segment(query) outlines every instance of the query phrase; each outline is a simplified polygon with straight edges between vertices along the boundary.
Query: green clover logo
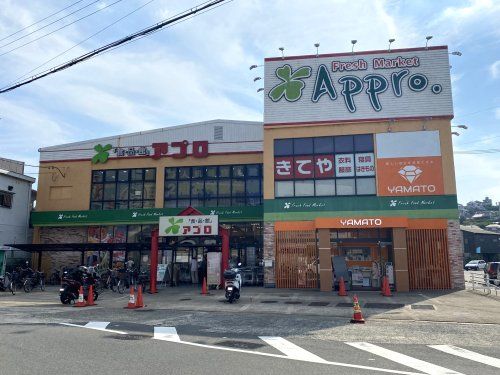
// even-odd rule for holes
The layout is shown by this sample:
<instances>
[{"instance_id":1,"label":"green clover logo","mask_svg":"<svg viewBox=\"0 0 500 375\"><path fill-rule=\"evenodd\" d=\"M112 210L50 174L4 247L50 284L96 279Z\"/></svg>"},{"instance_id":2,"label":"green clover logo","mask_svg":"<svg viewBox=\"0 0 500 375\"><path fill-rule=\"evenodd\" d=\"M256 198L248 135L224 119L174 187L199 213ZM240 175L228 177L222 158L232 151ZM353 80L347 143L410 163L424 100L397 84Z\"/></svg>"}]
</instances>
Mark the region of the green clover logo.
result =
<instances>
[{"instance_id":1,"label":"green clover logo","mask_svg":"<svg viewBox=\"0 0 500 375\"><path fill-rule=\"evenodd\" d=\"M168 222L172 225L165 229L165 233L168 234L170 234L170 232L175 235L179 233L180 227L180 225L183 221L183 219L174 220L176 219L173 217L172 217L168 219Z\"/></svg>"},{"instance_id":2,"label":"green clover logo","mask_svg":"<svg viewBox=\"0 0 500 375\"><path fill-rule=\"evenodd\" d=\"M111 144L106 144L108 145L103 146L100 144L96 144L98 145L94 146L94 150L96 151L96 155L92 158L92 164L103 163L104 163L108 160L109 156L109 152L107 151L111 150L112 146Z\"/></svg>"},{"instance_id":3,"label":"green clover logo","mask_svg":"<svg viewBox=\"0 0 500 375\"><path fill-rule=\"evenodd\" d=\"M286 64L283 66L276 69L276 76L282 80L283 82L277 85L271 89L268 95L275 102L279 101L284 95L286 100L292 102L297 100L301 97L303 88L306 86L302 79L310 77L311 73L311 67L303 67L299 68L294 72L292 74L292 69L290 65Z\"/></svg>"}]
</instances>

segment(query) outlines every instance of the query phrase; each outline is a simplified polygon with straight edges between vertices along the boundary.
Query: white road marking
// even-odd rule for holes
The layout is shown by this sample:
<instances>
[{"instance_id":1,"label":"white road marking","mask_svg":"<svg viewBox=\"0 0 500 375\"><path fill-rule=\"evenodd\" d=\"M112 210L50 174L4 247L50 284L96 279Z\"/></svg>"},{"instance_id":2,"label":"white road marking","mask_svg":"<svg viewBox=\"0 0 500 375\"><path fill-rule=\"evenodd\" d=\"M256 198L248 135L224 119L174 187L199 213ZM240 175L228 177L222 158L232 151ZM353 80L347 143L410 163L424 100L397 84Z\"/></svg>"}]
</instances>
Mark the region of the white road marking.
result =
<instances>
[{"instance_id":1,"label":"white road marking","mask_svg":"<svg viewBox=\"0 0 500 375\"><path fill-rule=\"evenodd\" d=\"M500 359L484 355L458 347L449 345L427 345L430 347L452 355L458 356L467 359L495 367L500 368Z\"/></svg>"},{"instance_id":2,"label":"white road marking","mask_svg":"<svg viewBox=\"0 0 500 375\"><path fill-rule=\"evenodd\" d=\"M178 335L175 327L154 327L154 335L153 339L161 340L165 341L180 342L180 339Z\"/></svg>"},{"instance_id":3,"label":"white road marking","mask_svg":"<svg viewBox=\"0 0 500 375\"><path fill-rule=\"evenodd\" d=\"M463 375L463 374L443 367L402 354L376 345L364 342L347 342L345 343L351 346L388 359L392 361L417 370L429 375Z\"/></svg>"},{"instance_id":4,"label":"white road marking","mask_svg":"<svg viewBox=\"0 0 500 375\"><path fill-rule=\"evenodd\" d=\"M326 361L318 356L298 346L287 340L280 337L259 336L259 338L286 355L288 357L305 361L321 363L325 363Z\"/></svg>"},{"instance_id":5,"label":"white road marking","mask_svg":"<svg viewBox=\"0 0 500 375\"><path fill-rule=\"evenodd\" d=\"M58 323L61 325L69 326L73 327L84 328L102 331L120 334L124 334L122 335L128 334L125 332L116 330L106 329L106 327L111 323L109 322L100 322L92 321L94 322L90 322L85 325L80 325L68 323Z\"/></svg>"}]
</instances>

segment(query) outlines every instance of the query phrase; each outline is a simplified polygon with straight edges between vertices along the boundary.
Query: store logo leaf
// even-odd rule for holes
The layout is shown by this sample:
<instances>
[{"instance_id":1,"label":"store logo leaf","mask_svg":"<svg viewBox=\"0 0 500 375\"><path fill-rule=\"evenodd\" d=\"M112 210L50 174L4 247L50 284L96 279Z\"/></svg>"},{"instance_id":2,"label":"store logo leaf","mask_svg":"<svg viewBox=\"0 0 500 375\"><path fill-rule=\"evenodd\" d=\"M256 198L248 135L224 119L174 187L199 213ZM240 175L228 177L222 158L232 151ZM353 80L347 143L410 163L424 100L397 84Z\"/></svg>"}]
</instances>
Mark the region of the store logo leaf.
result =
<instances>
[{"instance_id":1,"label":"store logo leaf","mask_svg":"<svg viewBox=\"0 0 500 375\"><path fill-rule=\"evenodd\" d=\"M303 79L307 78L311 76L311 67L308 66L299 68L294 72L292 74L292 69L290 65L286 64L283 66L276 69L276 76L283 81L271 89L268 95L274 102L278 101L284 96L286 100L292 102L297 100L302 96L302 91L305 86Z\"/></svg>"},{"instance_id":2,"label":"store logo leaf","mask_svg":"<svg viewBox=\"0 0 500 375\"><path fill-rule=\"evenodd\" d=\"M96 155L92 158L92 164L103 163L104 163L108 160L109 156L109 152L107 151L111 150L112 146L111 144L107 144L104 146L100 145L102 144L96 144L98 145L94 146L94 150L96 151Z\"/></svg>"},{"instance_id":3,"label":"store logo leaf","mask_svg":"<svg viewBox=\"0 0 500 375\"><path fill-rule=\"evenodd\" d=\"M183 219L179 219L177 220L173 217L172 217L168 219L168 221L171 225L166 228L165 231L166 234L170 234L171 233L175 235L179 233L180 229L180 225L183 221Z\"/></svg>"}]
</instances>

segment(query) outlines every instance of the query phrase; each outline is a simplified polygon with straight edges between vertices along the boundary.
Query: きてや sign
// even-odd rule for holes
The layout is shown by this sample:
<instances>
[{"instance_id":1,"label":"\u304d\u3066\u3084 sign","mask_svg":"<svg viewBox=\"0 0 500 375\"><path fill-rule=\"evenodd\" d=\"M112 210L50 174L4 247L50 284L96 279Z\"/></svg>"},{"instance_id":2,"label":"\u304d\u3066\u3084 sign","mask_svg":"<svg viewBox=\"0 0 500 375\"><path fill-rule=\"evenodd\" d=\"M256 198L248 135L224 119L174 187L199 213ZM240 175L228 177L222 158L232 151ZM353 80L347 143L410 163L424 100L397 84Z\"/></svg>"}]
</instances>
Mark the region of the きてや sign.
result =
<instances>
[{"instance_id":1,"label":"\u304d\u3066\u3084 sign","mask_svg":"<svg viewBox=\"0 0 500 375\"><path fill-rule=\"evenodd\" d=\"M166 216L160 217L159 226L159 236L205 236L218 235L218 215L194 215L192 216Z\"/></svg>"}]
</instances>

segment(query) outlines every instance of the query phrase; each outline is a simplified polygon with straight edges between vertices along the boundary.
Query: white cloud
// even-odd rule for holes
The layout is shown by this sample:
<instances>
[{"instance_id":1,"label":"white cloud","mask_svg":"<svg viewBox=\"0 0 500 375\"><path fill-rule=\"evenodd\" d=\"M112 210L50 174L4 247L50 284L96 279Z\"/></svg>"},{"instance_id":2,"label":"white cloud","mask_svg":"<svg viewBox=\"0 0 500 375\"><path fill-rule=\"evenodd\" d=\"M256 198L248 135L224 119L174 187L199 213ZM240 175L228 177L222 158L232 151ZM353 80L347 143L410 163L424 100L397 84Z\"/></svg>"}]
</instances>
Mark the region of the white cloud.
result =
<instances>
[{"instance_id":1,"label":"white cloud","mask_svg":"<svg viewBox=\"0 0 500 375\"><path fill-rule=\"evenodd\" d=\"M490 72L493 78L496 79L500 78L500 60L498 60L492 64L489 69L490 69Z\"/></svg>"}]
</instances>

